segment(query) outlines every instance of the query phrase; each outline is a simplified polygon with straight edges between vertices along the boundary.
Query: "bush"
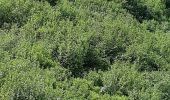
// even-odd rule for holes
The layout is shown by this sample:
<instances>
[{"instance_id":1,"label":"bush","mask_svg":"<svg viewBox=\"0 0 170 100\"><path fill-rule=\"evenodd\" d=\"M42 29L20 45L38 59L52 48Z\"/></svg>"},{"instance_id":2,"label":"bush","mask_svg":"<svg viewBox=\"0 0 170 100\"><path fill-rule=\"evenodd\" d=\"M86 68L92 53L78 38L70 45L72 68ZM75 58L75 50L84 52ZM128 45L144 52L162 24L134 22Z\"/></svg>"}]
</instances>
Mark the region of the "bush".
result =
<instances>
[{"instance_id":1,"label":"bush","mask_svg":"<svg viewBox=\"0 0 170 100\"><path fill-rule=\"evenodd\" d=\"M169 91L170 85L169 81L170 51L169 24L169 13L168 15L169 5L167 0L138 0L65 0L1 0L0 3L0 100L6 100L10 99L19 100L39 100L78 99L82 100L86 99L103 100L155 100L170 100Z\"/></svg>"},{"instance_id":2,"label":"bush","mask_svg":"<svg viewBox=\"0 0 170 100\"><path fill-rule=\"evenodd\" d=\"M0 27L4 26L6 24L12 25L12 24L16 23L19 27L26 23L26 22L28 19L28 18L31 14L31 10L34 6L34 3L29 0L25 2L24 0L19 0L21 1L16 0L12 1L14 0L4 0L0 2L0 7L1 5L0 12L1 12L0 15Z\"/></svg>"},{"instance_id":3,"label":"bush","mask_svg":"<svg viewBox=\"0 0 170 100\"><path fill-rule=\"evenodd\" d=\"M145 40L145 42L141 44L131 45L127 51L128 58L129 56L130 58L130 62L136 63L138 66L138 68L136 68L140 71L144 71L145 70L150 71L167 70L169 69L168 65L169 59L170 58L165 55L169 55L169 47L167 47L167 46L169 39L165 36L167 35L161 35L163 33L157 33L160 34L160 35L156 35L148 34L144 40ZM159 42L157 41L158 37L161 41ZM164 51L163 49L164 47Z\"/></svg>"}]
</instances>

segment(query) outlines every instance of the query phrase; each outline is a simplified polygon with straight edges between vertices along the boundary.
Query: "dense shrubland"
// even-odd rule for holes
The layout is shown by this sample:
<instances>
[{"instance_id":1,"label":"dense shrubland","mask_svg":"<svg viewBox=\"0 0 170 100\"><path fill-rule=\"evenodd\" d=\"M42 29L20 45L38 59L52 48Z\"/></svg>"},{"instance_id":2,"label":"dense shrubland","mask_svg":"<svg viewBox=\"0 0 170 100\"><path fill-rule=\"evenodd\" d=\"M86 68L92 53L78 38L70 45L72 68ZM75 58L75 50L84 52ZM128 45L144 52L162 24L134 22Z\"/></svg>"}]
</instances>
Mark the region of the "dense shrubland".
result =
<instances>
[{"instance_id":1,"label":"dense shrubland","mask_svg":"<svg viewBox=\"0 0 170 100\"><path fill-rule=\"evenodd\" d=\"M70 99L77 100L82 100L86 99L95 100L170 100L170 37L169 33L170 23L169 15L170 4L169 0L0 0L0 100L58 100L62 99L66 100Z\"/></svg>"}]
</instances>

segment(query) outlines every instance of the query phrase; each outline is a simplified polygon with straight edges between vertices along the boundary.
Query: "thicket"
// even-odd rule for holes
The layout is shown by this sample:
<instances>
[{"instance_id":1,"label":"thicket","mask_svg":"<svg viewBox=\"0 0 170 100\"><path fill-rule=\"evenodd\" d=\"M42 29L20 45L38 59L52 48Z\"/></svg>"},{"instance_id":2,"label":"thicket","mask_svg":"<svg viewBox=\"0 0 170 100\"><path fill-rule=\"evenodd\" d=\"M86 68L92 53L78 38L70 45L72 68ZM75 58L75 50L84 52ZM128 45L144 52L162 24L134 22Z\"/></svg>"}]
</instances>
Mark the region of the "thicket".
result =
<instances>
[{"instance_id":1,"label":"thicket","mask_svg":"<svg viewBox=\"0 0 170 100\"><path fill-rule=\"evenodd\" d=\"M0 0L0 100L70 100L87 100L85 99L94 100L170 100L170 22L169 15L170 4L169 0Z\"/></svg>"}]
</instances>

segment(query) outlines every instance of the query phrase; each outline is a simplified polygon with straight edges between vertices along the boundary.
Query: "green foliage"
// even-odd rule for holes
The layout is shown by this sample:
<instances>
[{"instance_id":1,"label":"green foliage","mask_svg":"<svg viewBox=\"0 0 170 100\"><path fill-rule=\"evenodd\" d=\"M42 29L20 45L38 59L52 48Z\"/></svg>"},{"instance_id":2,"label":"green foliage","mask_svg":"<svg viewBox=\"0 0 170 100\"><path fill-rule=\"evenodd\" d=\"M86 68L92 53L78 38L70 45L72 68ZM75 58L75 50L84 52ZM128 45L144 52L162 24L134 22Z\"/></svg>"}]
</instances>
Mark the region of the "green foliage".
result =
<instances>
[{"instance_id":1,"label":"green foliage","mask_svg":"<svg viewBox=\"0 0 170 100\"><path fill-rule=\"evenodd\" d=\"M25 23L28 18L29 15L30 17L31 11L32 7L33 9L34 3L29 0L25 2L24 0L1 0L0 3L1 8L0 9L0 24L1 28L3 25L4 27L8 25L9 26L14 23L15 23L19 26L21 26Z\"/></svg>"},{"instance_id":2,"label":"green foliage","mask_svg":"<svg viewBox=\"0 0 170 100\"><path fill-rule=\"evenodd\" d=\"M147 70L150 71L167 70L169 69L169 57L168 55L170 54L168 44L169 46L169 40L166 35L161 35L161 37L159 33L156 34L158 35L153 35L148 33L146 36L147 39L143 39L146 40L141 44L136 44L132 45L128 48L127 53L128 57L130 57L130 61L138 65L138 67L137 69L141 71ZM156 39L160 38L159 39L159 40ZM165 42L162 42L163 41Z\"/></svg>"},{"instance_id":3,"label":"green foliage","mask_svg":"<svg viewBox=\"0 0 170 100\"><path fill-rule=\"evenodd\" d=\"M79 100L159 100L169 100L170 91L170 39L169 30L170 26L169 15L169 0L1 0L0 3L0 100L58 100L62 99L66 100L70 99Z\"/></svg>"}]
</instances>

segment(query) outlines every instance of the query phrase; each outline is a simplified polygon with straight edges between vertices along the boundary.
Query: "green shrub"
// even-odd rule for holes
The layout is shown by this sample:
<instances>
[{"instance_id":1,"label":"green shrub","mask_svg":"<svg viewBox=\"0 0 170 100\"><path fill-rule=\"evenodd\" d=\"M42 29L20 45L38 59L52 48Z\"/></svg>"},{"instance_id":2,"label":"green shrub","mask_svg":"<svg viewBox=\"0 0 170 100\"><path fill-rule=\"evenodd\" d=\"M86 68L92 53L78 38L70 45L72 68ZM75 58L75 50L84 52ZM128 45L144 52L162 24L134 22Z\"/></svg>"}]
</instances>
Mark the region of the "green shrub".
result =
<instances>
[{"instance_id":1,"label":"green shrub","mask_svg":"<svg viewBox=\"0 0 170 100\"><path fill-rule=\"evenodd\" d=\"M0 9L0 25L1 27L6 24L12 25L11 24L15 23L19 26L22 26L27 21L29 16L30 16L31 13L30 12L32 8L34 5L34 3L30 0L26 1L26 2L23 0L2 0L0 3L1 8Z\"/></svg>"},{"instance_id":2,"label":"green shrub","mask_svg":"<svg viewBox=\"0 0 170 100\"><path fill-rule=\"evenodd\" d=\"M111 95L122 95L129 96L130 93L128 92L132 91L136 90L134 89L140 90L141 86L142 88L142 83L140 79L142 78L139 73L136 72L133 68L133 66L129 66L128 64L122 64L116 63L118 64L114 64L110 70L111 71L109 71L105 73L104 74L102 78L104 86L105 89L102 91Z\"/></svg>"},{"instance_id":3,"label":"green shrub","mask_svg":"<svg viewBox=\"0 0 170 100\"><path fill-rule=\"evenodd\" d=\"M162 35L162 33L158 33L157 35L153 35L148 33L148 35L146 35L145 42L144 42L141 44L135 44L129 47L127 51L127 54L129 58L130 56L130 61L137 64L138 68L136 68L140 71L144 71L145 70L150 71L167 70L169 69L169 57L166 55L169 55L169 49L168 44L167 46L169 40L166 35ZM161 41L157 41L158 38Z\"/></svg>"},{"instance_id":4,"label":"green shrub","mask_svg":"<svg viewBox=\"0 0 170 100\"><path fill-rule=\"evenodd\" d=\"M0 70L1 68L1 73L5 74L4 75L4 79L2 80L1 78L1 82L3 81L6 83L2 85L0 91L1 91L0 98L3 99L7 99L11 98L16 100L21 99L32 100L36 99L41 100L39 99L43 100L47 99L52 98L54 94L53 93L55 92L52 92L53 88L53 84L60 81L63 81L69 77L69 74L67 74L66 70L63 69L57 66L55 66L55 67L44 71L37 67L35 62L31 62L28 60L21 59L17 59L12 61L5 65L1 65ZM52 93L48 93L50 90ZM8 69L5 67L8 66ZM56 94L55 99L57 95L58 94ZM57 92L60 93L61 91Z\"/></svg>"},{"instance_id":5,"label":"green shrub","mask_svg":"<svg viewBox=\"0 0 170 100\"><path fill-rule=\"evenodd\" d=\"M0 100L50 100L69 99L82 100L86 99L93 100L169 100L170 90L169 92L170 85L169 81L170 57L169 13L169 5L167 0L83 0L1 0L0 3Z\"/></svg>"}]
</instances>

